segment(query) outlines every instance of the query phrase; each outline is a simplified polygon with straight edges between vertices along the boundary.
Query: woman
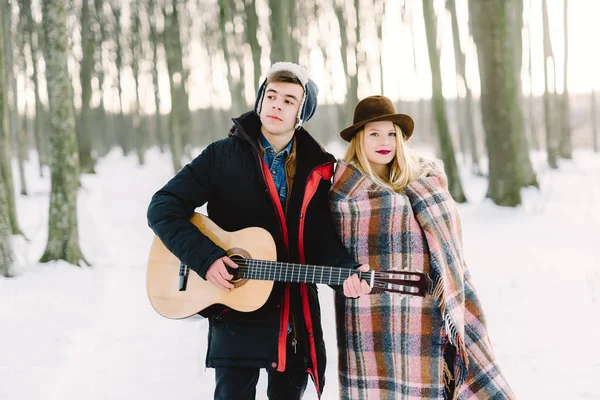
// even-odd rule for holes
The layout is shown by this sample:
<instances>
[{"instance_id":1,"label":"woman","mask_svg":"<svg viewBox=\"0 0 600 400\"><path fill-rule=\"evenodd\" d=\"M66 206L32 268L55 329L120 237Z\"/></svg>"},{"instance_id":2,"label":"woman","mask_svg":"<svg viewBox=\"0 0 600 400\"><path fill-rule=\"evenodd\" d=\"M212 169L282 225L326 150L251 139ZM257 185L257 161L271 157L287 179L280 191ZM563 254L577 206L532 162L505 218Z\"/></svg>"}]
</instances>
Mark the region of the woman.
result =
<instances>
[{"instance_id":1,"label":"woman","mask_svg":"<svg viewBox=\"0 0 600 400\"><path fill-rule=\"evenodd\" d=\"M351 298L336 294L336 311L339 358L340 394L343 399L514 399L514 395L498 367L488 335L482 310L463 259L460 224L455 204L448 191L445 175L435 163L413 156L404 144L412 135L414 124L409 115L397 114L392 102L384 96L371 96L359 102L354 110L354 123L339 134L350 144L344 159L338 164L330 196L332 210L338 232L345 246L358 262L370 265L373 270L409 270L426 272L432 281L432 291L425 298L373 291L370 295ZM367 293L356 286L356 295Z\"/></svg>"}]
</instances>

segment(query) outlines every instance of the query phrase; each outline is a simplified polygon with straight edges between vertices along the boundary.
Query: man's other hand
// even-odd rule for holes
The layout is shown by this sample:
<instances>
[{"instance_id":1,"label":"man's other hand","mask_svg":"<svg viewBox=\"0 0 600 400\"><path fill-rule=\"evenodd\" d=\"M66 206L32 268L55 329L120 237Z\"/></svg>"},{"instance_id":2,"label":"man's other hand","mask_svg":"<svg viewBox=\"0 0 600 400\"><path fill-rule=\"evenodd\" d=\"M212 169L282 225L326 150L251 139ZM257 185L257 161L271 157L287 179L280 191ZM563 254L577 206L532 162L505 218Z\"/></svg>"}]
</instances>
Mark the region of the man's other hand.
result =
<instances>
[{"instance_id":1,"label":"man's other hand","mask_svg":"<svg viewBox=\"0 0 600 400\"><path fill-rule=\"evenodd\" d=\"M343 282L343 290L344 296L351 298L356 298L371 292L371 288L368 283L368 282L364 280L360 280L357 274L353 274ZM364 272L369 272L369 264L362 264L358 269L359 271Z\"/></svg>"},{"instance_id":2,"label":"man's other hand","mask_svg":"<svg viewBox=\"0 0 600 400\"><path fill-rule=\"evenodd\" d=\"M216 260L209 268L206 274L206 279L219 288L228 291L235 287L230 281L234 276L228 272L227 267L238 268L238 265L233 262L229 257L225 256Z\"/></svg>"}]
</instances>

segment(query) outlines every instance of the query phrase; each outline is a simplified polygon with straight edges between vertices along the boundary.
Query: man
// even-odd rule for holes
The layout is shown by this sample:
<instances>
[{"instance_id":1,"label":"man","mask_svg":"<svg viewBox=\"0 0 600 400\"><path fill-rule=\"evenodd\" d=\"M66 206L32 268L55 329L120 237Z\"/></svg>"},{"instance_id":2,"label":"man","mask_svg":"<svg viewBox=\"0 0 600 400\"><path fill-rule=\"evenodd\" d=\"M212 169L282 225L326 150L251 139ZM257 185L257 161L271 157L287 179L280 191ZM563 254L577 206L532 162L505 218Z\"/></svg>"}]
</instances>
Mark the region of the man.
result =
<instances>
[{"instance_id":1,"label":"man","mask_svg":"<svg viewBox=\"0 0 600 400\"><path fill-rule=\"evenodd\" d=\"M208 216L224 230L233 231L252 226L262 227L271 233L276 243L278 261L354 268L358 265L348 255L335 233L328 205L328 195L335 159L320 146L301 125L315 114L317 103L317 87L302 67L287 61L272 65L258 92L254 110L235 119L228 138L212 143L194 160L153 196L148 212L149 225L172 253L203 278L224 290L234 288L227 267L236 268L236 264L226 256L226 252L200 232L189 220L195 208L207 203ZM307 386L308 374L312 377L319 396L323 389L326 360L316 286L311 283L276 283L267 303L256 312L244 313L222 307L209 318L209 333L206 366L215 368L216 385L214 399L254 399L260 367L268 371L268 395L270 399L300 400ZM344 283L344 293L350 298L370 291L368 285L354 275Z\"/></svg>"}]
</instances>

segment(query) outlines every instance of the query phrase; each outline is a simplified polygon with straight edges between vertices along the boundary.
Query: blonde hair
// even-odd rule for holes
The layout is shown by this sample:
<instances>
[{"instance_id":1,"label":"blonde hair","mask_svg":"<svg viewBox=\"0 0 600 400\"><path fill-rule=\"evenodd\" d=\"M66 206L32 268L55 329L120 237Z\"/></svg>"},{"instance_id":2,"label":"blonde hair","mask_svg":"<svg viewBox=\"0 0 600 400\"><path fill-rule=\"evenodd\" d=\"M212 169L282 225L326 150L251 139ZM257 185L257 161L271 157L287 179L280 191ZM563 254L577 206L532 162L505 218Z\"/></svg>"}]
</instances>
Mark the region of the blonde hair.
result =
<instances>
[{"instance_id":1,"label":"blonde hair","mask_svg":"<svg viewBox=\"0 0 600 400\"><path fill-rule=\"evenodd\" d=\"M348 163L353 165L363 173L367 175L375 182L396 192L402 192L409 183L425 175L432 170L431 164L424 162L425 160L412 154L406 144L405 136L400 126L394 123L394 127L396 134L396 153L389 166L389 175L386 177L381 177L373 171L364 151L363 145L364 127L359 130L352 138L343 160Z\"/></svg>"}]
</instances>

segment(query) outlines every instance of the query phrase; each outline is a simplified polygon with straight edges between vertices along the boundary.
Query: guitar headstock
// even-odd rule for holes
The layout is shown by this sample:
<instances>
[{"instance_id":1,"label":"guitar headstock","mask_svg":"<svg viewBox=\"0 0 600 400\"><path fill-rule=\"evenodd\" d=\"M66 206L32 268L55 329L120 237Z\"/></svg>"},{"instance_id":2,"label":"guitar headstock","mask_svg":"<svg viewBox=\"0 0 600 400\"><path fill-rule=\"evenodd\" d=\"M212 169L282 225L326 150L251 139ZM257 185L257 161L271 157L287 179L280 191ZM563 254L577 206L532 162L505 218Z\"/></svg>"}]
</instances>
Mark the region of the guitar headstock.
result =
<instances>
[{"instance_id":1,"label":"guitar headstock","mask_svg":"<svg viewBox=\"0 0 600 400\"><path fill-rule=\"evenodd\" d=\"M366 273L362 273L362 278L371 283L371 275L372 277L372 288L381 291L417 296L421 297L425 297L430 290L432 285L431 280L426 273L411 271L395 271L390 270L386 271L370 271Z\"/></svg>"}]
</instances>

